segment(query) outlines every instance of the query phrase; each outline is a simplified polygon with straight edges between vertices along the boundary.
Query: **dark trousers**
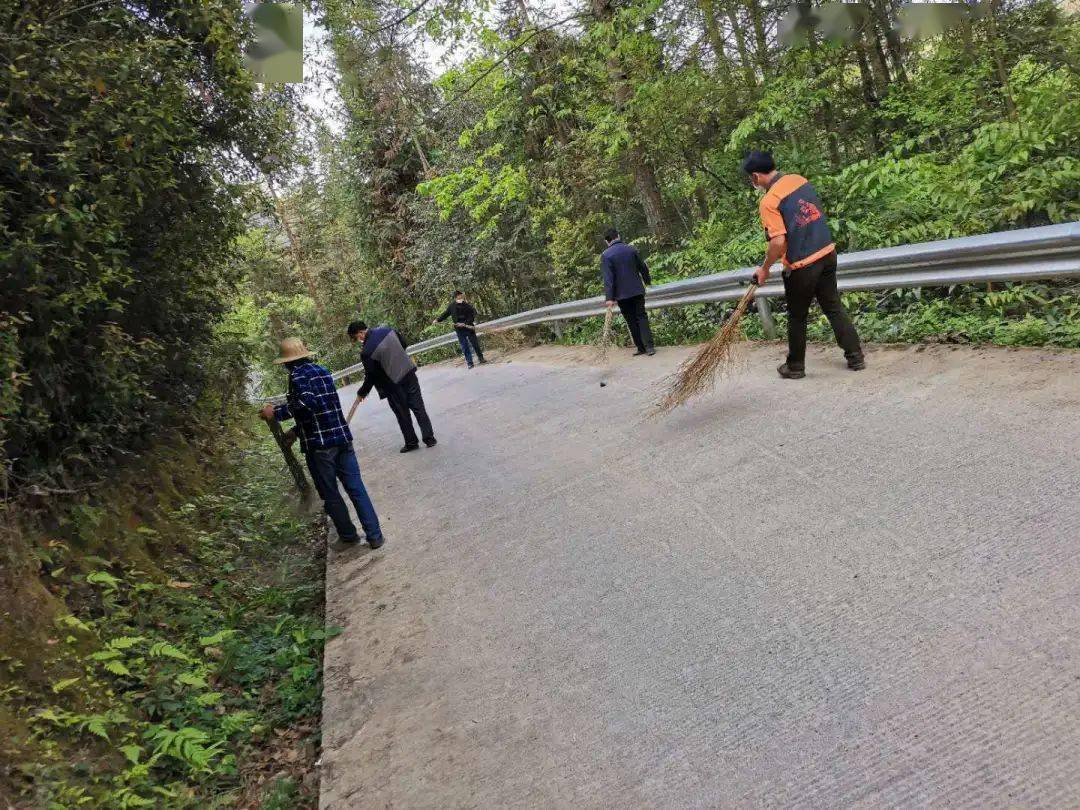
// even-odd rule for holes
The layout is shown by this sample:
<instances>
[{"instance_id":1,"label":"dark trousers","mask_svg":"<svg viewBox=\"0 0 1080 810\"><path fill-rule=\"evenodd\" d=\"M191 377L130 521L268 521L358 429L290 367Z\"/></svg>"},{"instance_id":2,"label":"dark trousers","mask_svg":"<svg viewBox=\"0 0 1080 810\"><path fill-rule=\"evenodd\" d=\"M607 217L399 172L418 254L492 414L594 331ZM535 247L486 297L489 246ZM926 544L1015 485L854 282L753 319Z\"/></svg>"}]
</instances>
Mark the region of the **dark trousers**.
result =
<instances>
[{"instance_id":1,"label":"dark trousers","mask_svg":"<svg viewBox=\"0 0 1080 810\"><path fill-rule=\"evenodd\" d=\"M618 305L627 323L634 343L639 351L648 351L653 349L653 339L645 306L645 297L644 294L618 300Z\"/></svg>"},{"instance_id":2,"label":"dark trousers","mask_svg":"<svg viewBox=\"0 0 1080 810\"><path fill-rule=\"evenodd\" d=\"M307 465L316 489L323 502L325 511L331 518L340 538L345 541L354 541L358 539L358 532L349 515L347 506L337 486L340 481L356 510L368 541L377 540L382 537L379 521L362 479L357 459L352 446L342 445L328 448L309 448L305 454Z\"/></svg>"},{"instance_id":3,"label":"dark trousers","mask_svg":"<svg viewBox=\"0 0 1080 810\"><path fill-rule=\"evenodd\" d=\"M418 446L419 442L413 426L410 413L414 415L424 440L429 441L434 438L433 429L426 410L416 372L412 371L397 384L391 387L387 392L387 401L397 420L407 446Z\"/></svg>"},{"instance_id":4,"label":"dark trousers","mask_svg":"<svg viewBox=\"0 0 1080 810\"><path fill-rule=\"evenodd\" d=\"M788 325L788 337L789 347L787 363L792 370L803 370L805 361L807 318L811 303L816 298L831 326L838 344L849 361L861 358L862 352L859 337L843 305L838 291L836 272L837 262L835 252L812 264L796 270L784 272L783 279L789 314Z\"/></svg>"},{"instance_id":5,"label":"dark trousers","mask_svg":"<svg viewBox=\"0 0 1080 810\"><path fill-rule=\"evenodd\" d=\"M483 361L483 353L479 343L478 337L475 331L468 329L454 328L461 348L469 367L473 367L472 350L475 350L478 359Z\"/></svg>"}]
</instances>

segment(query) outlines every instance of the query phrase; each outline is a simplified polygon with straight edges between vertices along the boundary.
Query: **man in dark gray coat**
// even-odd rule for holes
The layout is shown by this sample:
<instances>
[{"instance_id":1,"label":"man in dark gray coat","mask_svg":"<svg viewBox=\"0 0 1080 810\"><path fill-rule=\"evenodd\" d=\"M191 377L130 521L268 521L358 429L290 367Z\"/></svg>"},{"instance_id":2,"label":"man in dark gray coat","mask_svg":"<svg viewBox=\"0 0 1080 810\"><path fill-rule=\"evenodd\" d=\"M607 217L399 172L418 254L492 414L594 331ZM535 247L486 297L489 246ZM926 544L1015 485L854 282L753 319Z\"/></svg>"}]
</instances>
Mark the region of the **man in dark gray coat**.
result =
<instances>
[{"instance_id":1,"label":"man in dark gray coat","mask_svg":"<svg viewBox=\"0 0 1080 810\"><path fill-rule=\"evenodd\" d=\"M357 403L362 403L374 387L381 399L386 399L399 424L405 443L400 452L405 453L417 449L419 444L410 413L415 416L424 444L431 448L437 444L422 396L415 365L405 350L407 343L396 330L388 326L370 328L362 321L355 321L348 326L349 338L362 344L361 359L365 373L364 382L357 393Z\"/></svg>"},{"instance_id":2,"label":"man in dark gray coat","mask_svg":"<svg viewBox=\"0 0 1080 810\"><path fill-rule=\"evenodd\" d=\"M616 229L609 227L604 236L607 247L601 257L601 268L605 290L606 306L610 309L617 303L625 318L637 350L636 355L654 355L655 351L647 313L645 307L645 285L652 284L648 268L635 248L622 242Z\"/></svg>"}]
</instances>

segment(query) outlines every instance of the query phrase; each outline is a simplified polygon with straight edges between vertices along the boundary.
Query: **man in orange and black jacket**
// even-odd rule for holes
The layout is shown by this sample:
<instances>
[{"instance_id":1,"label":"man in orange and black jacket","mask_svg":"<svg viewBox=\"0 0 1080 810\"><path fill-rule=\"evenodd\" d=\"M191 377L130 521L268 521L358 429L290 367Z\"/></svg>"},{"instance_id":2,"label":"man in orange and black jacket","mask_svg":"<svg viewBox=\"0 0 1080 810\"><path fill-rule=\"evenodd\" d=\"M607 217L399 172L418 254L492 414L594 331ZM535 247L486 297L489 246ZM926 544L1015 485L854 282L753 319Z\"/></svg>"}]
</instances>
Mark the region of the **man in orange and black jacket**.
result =
<instances>
[{"instance_id":1,"label":"man in orange and black jacket","mask_svg":"<svg viewBox=\"0 0 1080 810\"><path fill-rule=\"evenodd\" d=\"M836 280L837 255L822 204L813 186L802 176L778 172L773 158L769 152L751 151L743 162L742 169L754 186L764 192L758 209L768 244L766 259L755 274L756 283L763 284L768 279L772 265L781 258L784 266L783 279L788 311L788 360L777 369L782 378L799 379L805 376L805 360L807 317L811 303L816 298L829 321L838 344L843 349L850 370L865 369L863 352L857 333L841 301Z\"/></svg>"}]
</instances>

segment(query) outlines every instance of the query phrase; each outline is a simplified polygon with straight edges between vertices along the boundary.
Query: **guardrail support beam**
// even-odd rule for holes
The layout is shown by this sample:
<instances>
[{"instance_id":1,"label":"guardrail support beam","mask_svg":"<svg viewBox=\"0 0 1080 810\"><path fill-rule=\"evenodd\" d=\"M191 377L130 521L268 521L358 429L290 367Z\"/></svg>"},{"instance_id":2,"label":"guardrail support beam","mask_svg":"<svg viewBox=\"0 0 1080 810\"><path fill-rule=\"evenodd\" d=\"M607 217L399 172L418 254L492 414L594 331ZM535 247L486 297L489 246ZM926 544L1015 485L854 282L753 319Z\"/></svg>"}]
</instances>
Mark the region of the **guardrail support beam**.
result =
<instances>
[{"instance_id":1,"label":"guardrail support beam","mask_svg":"<svg viewBox=\"0 0 1080 810\"><path fill-rule=\"evenodd\" d=\"M767 338L771 340L777 339L778 335L775 321L773 317L770 305L767 298L761 297L755 297L754 303L762 323L763 330Z\"/></svg>"}]
</instances>

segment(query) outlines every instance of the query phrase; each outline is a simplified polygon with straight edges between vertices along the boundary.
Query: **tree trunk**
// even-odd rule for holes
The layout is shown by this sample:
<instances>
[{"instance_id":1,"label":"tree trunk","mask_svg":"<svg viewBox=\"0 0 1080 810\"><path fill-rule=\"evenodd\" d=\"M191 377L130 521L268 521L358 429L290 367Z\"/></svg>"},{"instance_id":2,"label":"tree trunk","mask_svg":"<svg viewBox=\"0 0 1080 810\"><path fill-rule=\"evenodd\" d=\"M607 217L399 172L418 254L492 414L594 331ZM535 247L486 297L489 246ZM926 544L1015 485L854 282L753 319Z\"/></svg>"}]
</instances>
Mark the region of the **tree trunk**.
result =
<instances>
[{"instance_id":1,"label":"tree trunk","mask_svg":"<svg viewBox=\"0 0 1080 810\"><path fill-rule=\"evenodd\" d=\"M670 243L672 232L654 170L650 163L643 147L636 123L632 120L627 120L630 143L627 154L635 185L651 233L660 244ZM608 45L607 69L614 89L615 108L621 114L625 113L626 107L632 96L632 89L614 48L615 36L613 32ZM611 25L614 15L611 0L592 0L593 14L599 22Z\"/></svg>"},{"instance_id":2,"label":"tree trunk","mask_svg":"<svg viewBox=\"0 0 1080 810\"><path fill-rule=\"evenodd\" d=\"M1001 52L1000 42L996 18L999 6L998 2L990 1L987 29L996 70L1004 92L1007 111L1013 122L1018 120L1016 103L1008 73Z\"/></svg>"},{"instance_id":3,"label":"tree trunk","mask_svg":"<svg viewBox=\"0 0 1080 810\"><path fill-rule=\"evenodd\" d=\"M883 81L886 88L892 81L886 60L880 37L876 27L872 25L867 34L870 40L870 55L876 72L880 78L879 81Z\"/></svg>"},{"instance_id":4,"label":"tree trunk","mask_svg":"<svg viewBox=\"0 0 1080 810\"><path fill-rule=\"evenodd\" d=\"M903 45L895 28L895 21L887 0L873 0L871 5L872 13L879 31L883 34L892 68L893 75L903 82L907 81L906 73L903 62Z\"/></svg>"},{"instance_id":5,"label":"tree trunk","mask_svg":"<svg viewBox=\"0 0 1080 810\"><path fill-rule=\"evenodd\" d=\"M731 85L731 67L726 54L725 44L716 11L714 0L698 0L703 19L706 36L714 52L716 63L716 71L722 85Z\"/></svg>"},{"instance_id":6,"label":"tree trunk","mask_svg":"<svg viewBox=\"0 0 1080 810\"><path fill-rule=\"evenodd\" d=\"M769 67L768 58L768 46L765 31L764 11L761 6L759 0L748 0L748 8L752 24L756 49L757 63L763 76L767 76Z\"/></svg>"},{"instance_id":7,"label":"tree trunk","mask_svg":"<svg viewBox=\"0 0 1080 810\"><path fill-rule=\"evenodd\" d=\"M872 154L880 153L882 147L876 120L879 101L875 86L875 81L861 36L854 41L854 50L859 68L861 86L864 100L872 117L869 135L869 145Z\"/></svg>"},{"instance_id":8,"label":"tree trunk","mask_svg":"<svg viewBox=\"0 0 1080 810\"><path fill-rule=\"evenodd\" d=\"M724 6L725 12L732 26L732 30L743 71L748 88L755 88L758 83L752 60L750 56L743 30L732 0L725 0Z\"/></svg>"},{"instance_id":9,"label":"tree trunk","mask_svg":"<svg viewBox=\"0 0 1080 810\"><path fill-rule=\"evenodd\" d=\"M293 230L284 205L275 190L272 179L267 177L268 186L278 217L286 233L295 267L302 278L318 313L322 317L324 313L320 296L316 286L308 271L304 262L301 247Z\"/></svg>"},{"instance_id":10,"label":"tree trunk","mask_svg":"<svg viewBox=\"0 0 1080 810\"><path fill-rule=\"evenodd\" d=\"M831 171L836 172L842 168L842 162L837 138L834 128L835 123L832 104L827 97L822 101L820 109L816 110L814 114L815 122L824 134ZM812 54L817 55L819 45L815 36L811 34L808 39L808 46Z\"/></svg>"}]
</instances>

